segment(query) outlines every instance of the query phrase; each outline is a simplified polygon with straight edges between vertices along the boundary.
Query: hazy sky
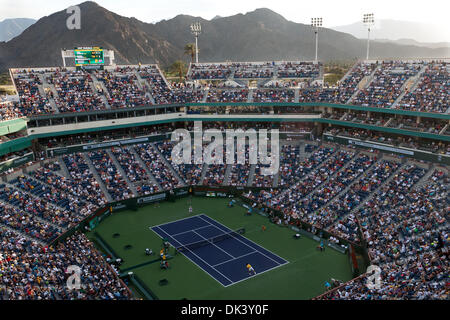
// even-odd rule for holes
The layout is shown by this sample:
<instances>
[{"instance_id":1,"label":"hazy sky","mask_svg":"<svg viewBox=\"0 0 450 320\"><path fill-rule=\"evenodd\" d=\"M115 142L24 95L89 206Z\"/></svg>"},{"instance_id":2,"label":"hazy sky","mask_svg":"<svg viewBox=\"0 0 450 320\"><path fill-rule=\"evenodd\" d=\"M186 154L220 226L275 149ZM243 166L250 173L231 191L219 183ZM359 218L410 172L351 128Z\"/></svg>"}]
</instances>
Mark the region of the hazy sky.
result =
<instances>
[{"instance_id":1,"label":"hazy sky","mask_svg":"<svg viewBox=\"0 0 450 320\"><path fill-rule=\"evenodd\" d=\"M165 19L169 19L179 14L186 14L210 19L217 15L225 16L252 11L257 8L266 7L282 15L289 20L296 22L309 24L312 16L324 17L324 27L330 27L352 23L361 20L363 13L374 13L377 19L392 19L440 24L444 34L450 34L450 20L448 16L450 9L450 1L446 0L315 0L219 0L119 0L97 0L96 2L107 9L123 16L133 17L146 22L155 22ZM0 21L6 18L15 18L24 17L37 19L76 4L83 2L82 0L0 0Z\"/></svg>"}]
</instances>

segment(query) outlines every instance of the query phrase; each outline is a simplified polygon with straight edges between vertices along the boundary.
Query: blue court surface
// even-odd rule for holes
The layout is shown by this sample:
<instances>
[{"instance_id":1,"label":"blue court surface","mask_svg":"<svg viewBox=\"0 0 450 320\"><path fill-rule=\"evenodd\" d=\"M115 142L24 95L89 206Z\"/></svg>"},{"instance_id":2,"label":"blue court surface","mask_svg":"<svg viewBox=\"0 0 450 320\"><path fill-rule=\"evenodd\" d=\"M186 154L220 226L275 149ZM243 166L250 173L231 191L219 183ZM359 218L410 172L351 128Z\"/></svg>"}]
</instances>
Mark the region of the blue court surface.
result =
<instances>
[{"instance_id":1,"label":"blue court surface","mask_svg":"<svg viewBox=\"0 0 450 320\"><path fill-rule=\"evenodd\" d=\"M257 275L288 263L286 260L265 249L252 241L237 233L234 233L227 237L216 242L206 242L202 245L198 247L184 250L181 253L201 268L216 280L226 287L255 276L249 274L246 268L246 264L251 264ZM200 242L232 232L233 231L211 218L203 214L199 215L152 227L150 228L161 237L167 239L173 247L185 246L194 243Z\"/></svg>"}]
</instances>

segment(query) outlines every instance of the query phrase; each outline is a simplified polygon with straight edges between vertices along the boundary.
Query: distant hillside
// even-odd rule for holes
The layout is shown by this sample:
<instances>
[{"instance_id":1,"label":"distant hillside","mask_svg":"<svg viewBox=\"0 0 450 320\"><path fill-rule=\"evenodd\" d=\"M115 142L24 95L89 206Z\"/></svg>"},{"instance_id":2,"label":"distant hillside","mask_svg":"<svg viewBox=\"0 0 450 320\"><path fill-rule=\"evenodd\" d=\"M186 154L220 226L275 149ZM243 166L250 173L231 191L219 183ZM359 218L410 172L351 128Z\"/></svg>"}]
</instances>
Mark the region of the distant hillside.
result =
<instances>
[{"instance_id":1,"label":"distant hillside","mask_svg":"<svg viewBox=\"0 0 450 320\"><path fill-rule=\"evenodd\" d=\"M398 44L405 45L411 45L423 47L434 48L441 48L445 47L449 48L450 46L450 42L419 42L412 39L400 39L393 41L395 40L381 39L376 39L375 41L381 42Z\"/></svg>"},{"instance_id":2,"label":"distant hillside","mask_svg":"<svg viewBox=\"0 0 450 320\"><path fill-rule=\"evenodd\" d=\"M17 18L15 19L6 19L0 22L0 42L3 41L8 41L15 37L19 35L28 27L36 22L37 21L33 19L23 18Z\"/></svg>"},{"instance_id":3,"label":"distant hillside","mask_svg":"<svg viewBox=\"0 0 450 320\"><path fill-rule=\"evenodd\" d=\"M98 45L115 51L116 62L120 64L129 63L158 63L165 67L176 59L190 60L188 56L184 55L184 45L194 41L189 29L191 23L198 20L202 23L202 33L199 38L200 60L206 62L230 60L235 61L286 60L311 60L314 56L314 35L309 25L295 23L287 20L280 15L268 9L258 9L249 13L214 19L210 21L197 17L181 15L169 20L163 20L155 24L145 23L133 18L122 17L101 7L94 2L85 2L80 5L82 16L82 30L67 30L66 21L68 16L64 10L41 19L27 29L19 36L6 43L0 43L0 70L9 67L28 66L32 67L43 66L57 66L62 64L60 53L61 48L72 48L76 46ZM346 60L365 57L366 42L348 34L328 29L322 29L319 38L319 59L326 61L333 60ZM416 46L385 43L374 43L371 47L371 56L378 58L441 57L449 56L449 48L440 48L432 49Z\"/></svg>"},{"instance_id":4,"label":"distant hillside","mask_svg":"<svg viewBox=\"0 0 450 320\"><path fill-rule=\"evenodd\" d=\"M376 39L398 40L403 39L411 39L420 43L429 43L450 42L450 35L448 32L437 26L432 24L404 21L391 20L387 19L382 19L377 21L373 28L371 38ZM332 27L333 30L348 33L358 38L362 39L367 38L367 27L364 26L362 22L356 22L351 24L342 26Z\"/></svg>"},{"instance_id":5,"label":"distant hillside","mask_svg":"<svg viewBox=\"0 0 450 320\"><path fill-rule=\"evenodd\" d=\"M115 51L116 62L121 64L142 62L147 63L153 62L168 63L172 57L176 55L176 51L170 43L157 37L151 31L152 26L135 19L122 17L99 6L93 2L84 2L80 7L82 14L81 30L69 30L66 26L66 20L69 15L64 10L40 19L26 30L19 36L6 43L0 43L0 68L9 67L28 66L32 67L43 66L58 66L62 65L60 50L64 48L72 48L78 46L98 45Z\"/></svg>"}]
</instances>

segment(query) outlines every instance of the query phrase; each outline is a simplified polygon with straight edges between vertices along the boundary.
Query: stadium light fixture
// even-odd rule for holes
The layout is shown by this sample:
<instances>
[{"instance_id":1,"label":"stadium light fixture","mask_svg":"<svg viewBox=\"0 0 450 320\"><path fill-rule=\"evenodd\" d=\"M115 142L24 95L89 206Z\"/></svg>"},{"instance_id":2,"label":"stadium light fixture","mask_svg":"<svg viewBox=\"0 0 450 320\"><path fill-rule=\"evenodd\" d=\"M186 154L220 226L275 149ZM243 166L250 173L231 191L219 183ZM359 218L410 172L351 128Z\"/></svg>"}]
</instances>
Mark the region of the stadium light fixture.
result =
<instances>
[{"instance_id":1,"label":"stadium light fixture","mask_svg":"<svg viewBox=\"0 0 450 320\"><path fill-rule=\"evenodd\" d=\"M370 42L370 33L371 27L375 24L374 15L375 14L371 13L369 14L364 14L363 17L363 24L368 28L367 47L366 60L370 59L369 58Z\"/></svg>"},{"instance_id":2,"label":"stadium light fixture","mask_svg":"<svg viewBox=\"0 0 450 320\"><path fill-rule=\"evenodd\" d=\"M198 63L198 52L199 54L198 45L198 37L201 33L201 25L199 21L196 22L190 25L191 32L195 37L195 43L196 59L196 63Z\"/></svg>"},{"instance_id":3,"label":"stadium light fixture","mask_svg":"<svg viewBox=\"0 0 450 320\"><path fill-rule=\"evenodd\" d=\"M316 41L315 54L315 60L317 63L318 59L318 32L320 27L321 29L322 25L322 18L311 18L311 25L315 34Z\"/></svg>"}]
</instances>

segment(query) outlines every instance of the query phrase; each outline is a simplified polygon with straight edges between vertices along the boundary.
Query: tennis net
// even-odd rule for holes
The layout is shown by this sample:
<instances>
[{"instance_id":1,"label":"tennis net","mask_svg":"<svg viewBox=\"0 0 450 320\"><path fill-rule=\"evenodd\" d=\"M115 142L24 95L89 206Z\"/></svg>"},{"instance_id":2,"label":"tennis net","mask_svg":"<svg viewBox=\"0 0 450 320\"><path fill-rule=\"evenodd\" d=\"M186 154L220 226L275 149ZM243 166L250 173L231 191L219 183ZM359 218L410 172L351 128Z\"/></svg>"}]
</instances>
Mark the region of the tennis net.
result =
<instances>
[{"instance_id":1,"label":"tennis net","mask_svg":"<svg viewBox=\"0 0 450 320\"><path fill-rule=\"evenodd\" d=\"M200 247L207 245L216 243L245 233L245 230L246 229L242 228L235 231L232 231L207 239L196 242L191 243L177 247L176 248L177 251L180 252L188 250L193 250Z\"/></svg>"}]
</instances>

